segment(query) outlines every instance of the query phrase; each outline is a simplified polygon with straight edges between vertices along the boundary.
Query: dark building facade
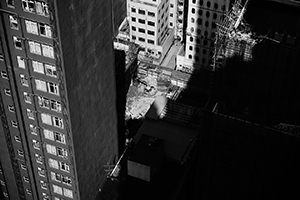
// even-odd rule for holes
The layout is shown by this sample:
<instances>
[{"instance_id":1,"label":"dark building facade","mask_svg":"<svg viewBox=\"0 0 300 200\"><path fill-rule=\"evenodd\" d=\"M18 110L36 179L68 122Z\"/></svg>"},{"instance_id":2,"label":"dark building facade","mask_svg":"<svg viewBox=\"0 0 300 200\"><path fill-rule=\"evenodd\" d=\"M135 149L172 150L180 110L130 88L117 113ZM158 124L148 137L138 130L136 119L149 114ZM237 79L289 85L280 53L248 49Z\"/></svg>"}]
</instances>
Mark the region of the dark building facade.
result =
<instances>
[{"instance_id":1,"label":"dark building facade","mask_svg":"<svg viewBox=\"0 0 300 200\"><path fill-rule=\"evenodd\" d=\"M128 1L122 0L112 0L112 4L113 20L113 29L114 35L115 37L118 33L118 29L120 25L125 18L127 13L126 12L126 2Z\"/></svg>"},{"instance_id":2,"label":"dark building facade","mask_svg":"<svg viewBox=\"0 0 300 200\"><path fill-rule=\"evenodd\" d=\"M0 184L1 198L14 200L21 199L94 199L98 191L102 186L106 178L105 165L114 163L118 156L117 122L116 103L116 92L114 66L114 53L112 39L113 32L112 13L112 5L102 0L94 1L18 0L0 1L0 18L1 22L0 31L1 38L0 59L0 112L1 116L0 141Z\"/></svg>"}]
</instances>

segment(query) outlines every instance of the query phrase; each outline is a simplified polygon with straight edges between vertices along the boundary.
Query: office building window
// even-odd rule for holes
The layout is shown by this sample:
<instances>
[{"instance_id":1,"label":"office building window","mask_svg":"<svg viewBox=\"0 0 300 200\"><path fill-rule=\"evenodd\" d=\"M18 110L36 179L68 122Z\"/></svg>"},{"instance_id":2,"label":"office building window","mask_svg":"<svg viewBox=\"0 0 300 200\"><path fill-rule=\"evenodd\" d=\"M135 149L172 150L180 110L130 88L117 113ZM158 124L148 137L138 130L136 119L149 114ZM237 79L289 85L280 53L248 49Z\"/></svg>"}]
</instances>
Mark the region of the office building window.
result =
<instances>
[{"instance_id":1,"label":"office building window","mask_svg":"<svg viewBox=\"0 0 300 200\"><path fill-rule=\"evenodd\" d=\"M51 110L61 113L61 109L63 109L61 107L61 103L55 100L50 100L50 106Z\"/></svg>"},{"instance_id":2,"label":"office building window","mask_svg":"<svg viewBox=\"0 0 300 200\"><path fill-rule=\"evenodd\" d=\"M37 163L43 164L43 157L41 155L37 154L35 154L35 158Z\"/></svg>"},{"instance_id":3,"label":"office building window","mask_svg":"<svg viewBox=\"0 0 300 200\"><path fill-rule=\"evenodd\" d=\"M145 33L145 29L141 28L138 28L138 31L141 33Z\"/></svg>"},{"instance_id":4,"label":"office building window","mask_svg":"<svg viewBox=\"0 0 300 200\"><path fill-rule=\"evenodd\" d=\"M63 119L55 116L52 117L53 121L53 125L56 127L63 129L64 127L63 123Z\"/></svg>"},{"instance_id":5,"label":"office building window","mask_svg":"<svg viewBox=\"0 0 300 200\"><path fill-rule=\"evenodd\" d=\"M59 166L58 161L50 158L48 159L48 163L50 167L55 169L59 169Z\"/></svg>"},{"instance_id":6,"label":"office building window","mask_svg":"<svg viewBox=\"0 0 300 200\"><path fill-rule=\"evenodd\" d=\"M53 187L53 192L57 194L63 195L62 187L56 185L52 185Z\"/></svg>"},{"instance_id":7,"label":"office building window","mask_svg":"<svg viewBox=\"0 0 300 200\"><path fill-rule=\"evenodd\" d=\"M192 59L192 55L189 54L188 57L190 59Z\"/></svg>"},{"instance_id":8,"label":"office building window","mask_svg":"<svg viewBox=\"0 0 300 200\"><path fill-rule=\"evenodd\" d=\"M148 30L147 34L148 33L150 35L154 35L156 33L154 31Z\"/></svg>"},{"instance_id":9,"label":"office building window","mask_svg":"<svg viewBox=\"0 0 300 200\"><path fill-rule=\"evenodd\" d=\"M25 20L26 31L29 33L33 34L38 35L38 27L37 22L29 21L30 20Z\"/></svg>"},{"instance_id":10,"label":"office building window","mask_svg":"<svg viewBox=\"0 0 300 200\"><path fill-rule=\"evenodd\" d=\"M20 74L20 77L21 85L24 86L28 87L29 85L28 77L22 74Z\"/></svg>"},{"instance_id":11,"label":"office building window","mask_svg":"<svg viewBox=\"0 0 300 200\"><path fill-rule=\"evenodd\" d=\"M43 56L50 58L54 58L54 51L53 47L43 44L41 45L42 47Z\"/></svg>"},{"instance_id":12,"label":"office building window","mask_svg":"<svg viewBox=\"0 0 300 200\"><path fill-rule=\"evenodd\" d=\"M135 13L136 12L136 8L131 7L133 8L130 9L132 10L130 11Z\"/></svg>"},{"instance_id":13,"label":"office building window","mask_svg":"<svg viewBox=\"0 0 300 200\"><path fill-rule=\"evenodd\" d=\"M31 104L32 103L31 94L30 96L27 92L23 92L23 97L25 102Z\"/></svg>"},{"instance_id":14,"label":"office building window","mask_svg":"<svg viewBox=\"0 0 300 200\"><path fill-rule=\"evenodd\" d=\"M136 31L136 27L132 26L132 30L135 31Z\"/></svg>"},{"instance_id":15,"label":"office building window","mask_svg":"<svg viewBox=\"0 0 300 200\"><path fill-rule=\"evenodd\" d=\"M46 82L41 80L35 79L36 89L42 91L47 92L47 86Z\"/></svg>"},{"instance_id":16,"label":"office building window","mask_svg":"<svg viewBox=\"0 0 300 200\"><path fill-rule=\"evenodd\" d=\"M155 17L155 13L150 11L148 11L148 16Z\"/></svg>"},{"instance_id":17,"label":"office building window","mask_svg":"<svg viewBox=\"0 0 300 200\"><path fill-rule=\"evenodd\" d=\"M22 40L20 38L13 36L14 45L16 49L22 50Z\"/></svg>"},{"instance_id":18,"label":"office building window","mask_svg":"<svg viewBox=\"0 0 300 200\"><path fill-rule=\"evenodd\" d=\"M171 22L169 23L172 28L173 24L173 23Z\"/></svg>"},{"instance_id":19,"label":"office building window","mask_svg":"<svg viewBox=\"0 0 300 200\"><path fill-rule=\"evenodd\" d=\"M35 2L36 8L36 12L38 15L49 16L49 11L47 3L42 1L37 1Z\"/></svg>"},{"instance_id":20,"label":"office building window","mask_svg":"<svg viewBox=\"0 0 300 200\"><path fill-rule=\"evenodd\" d=\"M21 166L21 169L26 170L27 170L27 168L26 164L23 163L19 166Z\"/></svg>"},{"instance_id":21,"label":"office building window","mask_svg":"<svg viewBox=\"0 0 300 200\"><path fill-rule=\"evenodd\" d=\"M145 10L139 9L138 8L138 13L144 15L146 14Z\"/></svg>"},{"instance_id":22,"label":"office building window","mask_svg":"<svg viewBox=\"0 0 300 200\"><path fill-rule=\"evenodd\" d=\"M6 72L5 71L1 71L1 77L5 79L8 79L8 76Z\"/></svg>"},{"instance_id":23,"label":"office building window","mask_svg":"<svg viewBox=\"0 0 300 200\"><path fill-rule=\"evenodd\" d=\"M213 19L217 19L217 13L213 13Z\"/></svg>"},{"instance_id":24,"label":"office building window","mask_svg":"<svg viewBox=\"0 0 300 200\"><path fill-rule=\"evenodd\" d=\"M32 134L37 135L38 133L38 128L35 126L31 124L29 125L29 129L31 133Z\"/></svg>"},{"instance_id":25,"label":"office building window","mask_svg":"<svg viewBox=\"0 0 300 200\"><path fill-rule=\"evenodd\" d=\"M52 125L52 122L51 115L43 113L41 113L41 117L42 123L50 125Z\"/></svg>"},{"instance_id":26,"label":"office building window","mask_svg":"<svg viewBox=\"0 0 300 200\"><path fill-rule=\"evenodd\" d=\"M173 8L174 6L174 4L172 3L170 3L170 7Z\"/></svg>"},{"instance_id":27,"label":"office building window","mask_svg":"<svg viewBox=\"0 0 300 200\"><path fill-rule=\"evenodd\" d=\"M133 35L132 38L132 40L136 40L136 36Z\"/></svg>"},{"instance_id":28,"label":"office building window","mask_svg":"<svg viewBox=\"0 0 300 200\"><path fill-rule=\"evenodd\" d=\"M192 8L191 11L194 15L195 13L195 8Z\"/></svg>"},{"instance_id":29,"label":"office building window","mask_svg":"<svg viewBox=\"0 0 300 200\"><path fill-rule=\"evenodd\" d=\"M32 41L28 41L30 53L37 54L37 55L41 55L41 47L40 43Z\"/></svg>"},{"instance_id":30,"label":"office building window","mask_svg":"<svg viewBox=\"0 0 300 200\"><path fill-rule=\"evenodd\" d=\"M33 111L29 109L27 109L27 117L30 119L35 120L35 116L34 111Z\"/></svg>"},{"instance_id":31,"label":"office building window","mask_svg":"<svg viewBox=\"0 0 300 200\"><path fill-rule=\"evenodd\" d=\"M50 196L48 194L44 193L42 193L43 200L50 200Z\"/></svg>"},{"instance_id":32,"label":"office building window","mask_svg":"<svg viewBox=\"0 0 300 200\"><path fill-rule=\"evenodd\" d=\"M151 26L155 26L155 22L149 21L148 20L148 25Z\"/></svg>"},{"instance_id":33,"label":"office building window","mask_svg":"<svg viewBox=\"0 0 300 200\"><path fill-rule=\"evenodd\" d=\"M10 89L4 88L4 91L5 95L10 96L11 96L11 92Z\"/></svg>"},{"instance_id":34,"label":"office building window","mask_svg":"<svg viewBox=\"0 0 300 200\"><path fill-rule=\"evenodd\" d=\"M32 63L33 71L39 73L44 74L44 68L43 63L36 61L32 60Z\"/></svg>"},{"instance_id":35,"label":"office building window","mask_svg":"<svg viewBox=\"0 0 300 200\"><path fill-rule=\"evenodd\" d=\"M25 183L26 182L29 183L30 181L28 177L24 177L23 175L23 179Z\"/></svg>"},{"instance_id":36,"label":"office building window","mask_svg":"<svg viewBox=\"0 0 300 200\"><path fill-rule=\"evenodd\" d=\"M33 0L22 0L22 6L24 11L31 12L35 12L35 5Z\"/></svg>"},{"instance_id":37,"label":"office building window","mask_svg":"<svg viewBox=\"0 0 300 200\"><path fill-rule=\"evenodd\" d=\"M59 147L57 147L57 152L59 157L67 158L68 157L68 153L66 149Z\"/></svg>"},{"instance_id":38,"label":"office building window","mask_svg":"<svg viewBox=\"0 0 300 200\"><path fill-rule=\"evenodd\" d=\"M146 41L150 44L154 44L154 40L149 39Z\"/></svg>"},{"instance_id":39,"label":"office building window","mask_svg":"<svg viewBox=\"0 0 300 200\"><path fill-rule=\"evenodd\" d=\"M54 141L54 135L53 131L47 129L43 129L44 137L47 139Z\"/></svg>"},{"instance_id":40,"label":"office building window","mask_svg":"<svg viewBox=\"0 0 300 200\"><path fill-rule=\"evenodd\" d=\"M54 155L57 155L56 147L52 145L48 144L46 144L46 149L47 153Z\"/></svg>"},{"instance_id":41,"label":"office building window","mask_svg":"<svg viewBox=\"0 0 300 200\"><path fill-rule=\"evenodd\" d=\"M65 196L69 198L73 198L73 191L65 188L63 188L64 197Z\"/></svg>"},{"instance_id":42,"label":"office building window","mask_svg":"<svg viewBox=\"0 0 300 200\"><path fill-rule=\"evenodd\" d=\"M61 182L62 178L63 177L59 174L54 172L49 173L51 174L51 180L58 182Z\"/></svg>"},{"instance_id":43,"label":"office building window","mask_svg":"<svg viewBox=\"0 0 300 200\"><path fill-rule=\"evenodd\" d=\"M17 150L17 153L18 155L23 157L24 156L24 152L21 150Z\"/></svg>"},{"instance_id":44,"label":"office building window","mask_svg":"<svg viewBox=\"0 0 300 200\"><path fill-rule=\"evenodd\" d=\"M40 35L46 37L51 38L52 36L52 32L51 27L45 24L41 23L38 24L39 27Z\"/></svg>"},{"instance_id":45,"label":"office building window","mask_svg":"<svg viewBox=\"0 0 300 200\"><path fill-rule=\"evenodd\" d=\"M4 186L6 185L4 181L0 180L0 184Z\"/></svg>"},{"instance_id":46,"label":"office building window","mask_svg":"<svg viewBox=\"0 0 300 200\"><path fill-rule=\"evenodd\" d=\"M45 69L46 75L53 77L57 77L57 71L55 66L53 65L45 64Z\"/></svg>"},{"instance_id":47,"label":"office building window","mask_svg":"<svg viewBox=\"0 0 300 200\"><path fill-rule=\"evenodd\" d=\"M135 17L131 17L131 20L134 22L136 22L136 18Z\"/></svg>"},{"instance_id":48,"label":"office building window","mask_svg":"<svg viewBox=\"0 0 300 200\"><path fill-rule=\"evenodd\" d=\"M38 172L39 176L45 177L46 174L45 169L38 167Z\"/></svg>"},{"instance_id":49,"label":"office building window","mask_svg":"<svg viewBox=\"0 0 300 200\"><path fill-rule=\"evenodd\" d=\"M66 176L62 176L62 183L66 184L67 185L71 186L72 181L71 178L70 178Z\"/></svg>"},{"instance_id":50,"label":"office building window","mask_svg":"<svg viewBox=\"0 0 300 200\"><path fill-rule=\"evenodd\" d=\"M14 140L17 142L21 143L21 139L20 136L14 136Z\"/></svg>"},{"instance_id":51,"label":"office building window","mask_svg":"<svg viewBox=\"0 0 300 200\"><path fill-rule=\"evenodd\" d=\"M12 120L11 123L12 127L17 128L18 128L18 123L17 122Z\"/></svg>"},{"instance_id":52,"label":"office building window","mask_svg":"<svg viewBox=\"0 0 300 200\"><path fill-rule=\"evenodd\" d=\"M60 170L67 172L70 172L70 168L68 164L63 162L59 162Z\"/></svg>"},{"instance_id":53,"label":"office building window","mask_svg":"<svg viewBox=\"0 0 300 200\"><path fill-rule=\"evenodd\" d=\"M50 82L48 82L47 85L49 93L57 95L59 95L59 91L58 84Z\"/></svg>"},{"instance_id":54,"label":"office building window","mask_svg":"<svg viewBox=\"0 0 300 200\"><path fill-rule=\"evenodd\" d=\"M8 110L11 112L15 112L15 110L14 106L10 105L8 105Z\"/></svg>"},{"instance_id":55,"label":"office building window","mask_svg":"<svg viewBox=\"0 0 300 200\"><path fill-rule=\"evenodd\" d=\"M47 190L48 188L48 186L46 182L42 180L40 180L40 184L41 188Z\"/></svg>"},{"instance_id":56,"label":"office building window","mask_svg":"<svg viewBox=\"0 0 300 200\"><path fill-rule=\"evenodd\" d=\"M14 5L14 0L6 0L6 3L8 7L13 8L14 8L15 4Z\"/></svg>"},{"instance_id":57,"label":"office building window","mask_svg":"<svg viewBox=\"0 0 300 200\"><path fill-rule=\"evenodd\" d=\"M43 108L50 109L50 100L48 98L44 97L38 96L38 102L39 106Z\"/></svg>"},{"instance_id":58,"label":"office building window","mask_svg":"<svg viewBox=\"0 0 300 200\"><path fill-rule=\"evenodd\" d=\"M9 15L10 23L11 28L17 30L19 30L18 21L17 17L12 15Z\"/></svg>"},{"instance_id":59,"label":"office building window","mask_svg":"<svg viewBox=\"0 0 300 200\"><path fill-rule=\"evenodd\" d=\"M26 189L26 193L29 195L32 195L32 191L30 189Z\"/></svg>"},{"instance_id":60,"label":"office building window","mask_svg":"<svg viewBox=\"0 0 300 200\"><path fill-rule=\"evenodd\" d=\"M138 19L138 22L142 24L145 24L145 20L143 19Z\"/></svg>"},{"instance_id":61,"label":"office building window","mask_svg":"<svg viewBox=\"0 0 300 200\"><path fill-rule=\"evenodd\" d=\"M140 37L138 37L138 40L142 42L145 42L145 39Z\"/></svg>"},{"instance_id":62,"label":"office building window","mask_svg":"<svg viewBox=\"0 0 300 200\"><path fill-rule=\"evenodd\" d=\"M33 145L33 148L39 150L40 150L40 142L37 140L33 139L32 141Z\"/></svg>"},{"instance_id":63,"label":"office building window","mask_svg":"<svg viewBox=\"0 0 300 200\"><path fill-rule=\"evenodd\" d=\"M9 196L7 192L3 192L3 196L7 198L9 198Z\"/></svg>"},{"instance_id":64,"label":"office building window","mask_svg":"<svg viewBox=\"0 0 300 200\"><path fill-rule=\"evenodd\" d=\"M55 131L54 136L55 141L61 143L66 144L65 135L61 133L56 132Z\"/></svg>"},{"instance_id":65,"label":"office building window","mask_svg":"<svg viewBox=\"0 0 300 200\"><path fill-rule=\"evenodd\" d=\"M19 56L17 56L18 67L25 69L25 59L23 57Z\"/></svg>"},{"instance_id":66,"label":"office building window","mask_svg":"<svg viewBox=\"0 0 300 200\"><path fill-rule=\"evenodd\" d=\"M0 53L0 61L4 61L4 57L2 53Z\"/></svg>"}]
</instances>

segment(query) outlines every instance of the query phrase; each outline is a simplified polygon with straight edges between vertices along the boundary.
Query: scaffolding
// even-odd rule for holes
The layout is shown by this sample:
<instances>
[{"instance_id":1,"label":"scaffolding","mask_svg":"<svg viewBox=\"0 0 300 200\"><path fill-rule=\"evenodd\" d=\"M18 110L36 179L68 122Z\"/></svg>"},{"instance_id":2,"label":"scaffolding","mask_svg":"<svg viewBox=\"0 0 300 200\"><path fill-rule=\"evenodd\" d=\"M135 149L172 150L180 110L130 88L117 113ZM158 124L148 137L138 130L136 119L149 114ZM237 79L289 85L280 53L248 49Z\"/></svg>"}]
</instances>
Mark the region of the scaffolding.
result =
<instances>
[{"instance_id":1,"label":"scaffolding","mask_svg":"<svg viewBox=\"0 0 300 200\"><path fill-rule=\"evenodd\" d=\"M243 17L246 11L249 0L243 5L241 4L241 0L235 0L234 4L227 14L225 12L224 18L221 24L218 24L215 43L215 50L213 60L213 67L214 69L222 67L225 63L226 59L234 56L238 56L242 57L244 61L250 61L252 58L252 49L258 41L252 34L248 25L244 21Z\"/></svg>"}]
</instances>

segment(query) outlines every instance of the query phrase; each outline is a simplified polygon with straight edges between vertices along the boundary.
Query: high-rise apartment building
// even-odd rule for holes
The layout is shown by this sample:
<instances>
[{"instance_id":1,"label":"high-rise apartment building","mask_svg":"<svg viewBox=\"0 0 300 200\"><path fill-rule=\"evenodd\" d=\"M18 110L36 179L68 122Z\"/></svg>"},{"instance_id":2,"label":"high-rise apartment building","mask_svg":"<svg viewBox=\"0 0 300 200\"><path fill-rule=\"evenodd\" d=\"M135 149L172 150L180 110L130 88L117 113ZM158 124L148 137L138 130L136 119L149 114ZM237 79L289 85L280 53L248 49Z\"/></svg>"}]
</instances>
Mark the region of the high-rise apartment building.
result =
<instances>
[{"instance_id":1,"label":"high-rise apartment building","mask_svg":"<svg viewBox=\"0 0 300 200\"><path fill-rule=\"evenodd\" d=\"M200 69L204 69L213 70L212 65L212 57L214 53L214 43L216 35L217 26L221 21L225 12L229 10L230 0L189 0L188 3L187 26L186 31L185 51L184 55L177 55L182 58L177 58L177 69L182 71L191 72L196 71Z\"/></svg>"},{"instance_id":2,"label":"high-rise apartment building","mask_svg":"<svg viewBox=\"0 0 300 200\"><path fill-rule=\"evenodd\" d=\"M89 0L0 0L0 18L1 22L0 31L0 113L1 117L0 128L0 198L15 200L22 199L64 200L71 199L94 199L99 189L106 179L105 164L113 164L118 155L117 122L115 99L114 56L112 37L112 5L104 0L93 1Z\"/></svg>"},{"instance_id":3,"label":"high-rise apartment building","mask_svg":"<svg viewBox=\"0 0 300 200\"><path fill-rule=\"evenodd\" d=\"M169 29L169 23L170 25L169 16L170 2L161 0L132 0L127 2L127 5L130 28L130 41L134 42L138 44L145 49L155 57L158 58L165 54L170 46L173 40L173 35L174 33L173 29Z\"/></svg>"}]
</instances>

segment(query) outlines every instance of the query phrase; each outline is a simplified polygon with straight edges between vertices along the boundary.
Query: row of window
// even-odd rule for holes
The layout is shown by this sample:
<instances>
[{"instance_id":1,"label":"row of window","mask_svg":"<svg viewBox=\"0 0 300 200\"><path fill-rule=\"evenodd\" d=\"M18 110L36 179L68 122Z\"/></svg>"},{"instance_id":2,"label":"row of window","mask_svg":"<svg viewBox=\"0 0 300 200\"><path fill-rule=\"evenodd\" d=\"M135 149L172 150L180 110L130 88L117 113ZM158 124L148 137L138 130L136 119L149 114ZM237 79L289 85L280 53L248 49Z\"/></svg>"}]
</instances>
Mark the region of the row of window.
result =
<instances>
[{"instance_id":1,"label":"row of window","mask_svg":"<svg viewBox=\"0 0 300 200\"><path fill-rule=\"evenodd\" d=\"M52 126L63 129L64 128L63 119L59 117L44 113L41 113L41 119L42 123Z\"/></svg>"},{"instance_id":2,"label":"row of window","mask_svg":"<svg viewBox=\"0 0 300 200\"><path fill-rule=\"evenodd\" d=\"M203 45L206 46L208 46L209 41L206 39L203 40ZM201 39L198 37L197 36L195 40L197 44L200 44L201 43ZM214 47L214 43L212 40L210 43L210 47ZM194 42L194 38L192 37L190 37L190 42Z\"/></svg>"},{"instance_id":3,"label":"row of window","mask_svg":"<svg viewBox=\"0 0 300 200\"><path fill-rule=\"evenodd\" d=\"M212 7L212 3L209 1L206 2L206 7L208 8ZM219 4L218 3L214 3L213 7L214 9L218 9L219 8ZM204 1L203 0L199 0L199 5L202 6L204 5ZM226 8L226 6L224 5L222 5L221 8L224 12ZM196 4L196 0L192 0L192 3L195 4Z\"/></svg>"},{"instance_id":4,"label":"row of window","mask_svg":"<svg viewBox=\"0 0 300 200\"><path fill-rule=\"evenodd\" d=\"M61 187L56 185L52 185L53 187L53 192L57 194L65 196L69 198L73 198L73 191L69 189Z\"/></svg>"},{"instance_id":5,"label":"row of window","mask_svg":"<svg viewBox=\"0 0 300 200\"><path fill-rule=\"evenodd\" d=\"M55 146L50 144L46 144L45 147L46 145L46 149L47 153L57 156L62 157L62 158L67 159L68 157L68 151L65 149L64 148Z\"/></svg>"},{"instance_id":6,"label":"row of window","mask_svg":"<svg viewBox=\"0 0 300 200\"><path fill-rule=\"evenodd\" d=\"M59 85L55 83L49 82L43 81L45 80L35 79L36 89L40 91L47 92L51 94L53 94L59 96Z\"/></svg>"},{"instance_id":7,"label":"row of window","mask_svg":"<svg viewBox=\"0 0 300 200\"><path fill-rule=\"evenodd\" d=\"M146 13L146 11L142 9L138 9L138 13L143 15L147 14ZM150 11L147 12L148 14L148 16L155 17L155 13ZM131 10L131 12L136 13L136 8L132 7Z\"/></svg>"},{"instance_id":8,"label":"row of window","mask_svg":"<svg viewBox=\"0 0 300 200\"><path fill-rule=\"evenodd\" d=\"M44 57L53 58L54 60L54 50L52 46L38 42L34 41L28 41L29 49L30 53L31 53L44 56ZM13 40L15 48L21 50L23 49L23 46L22 39L15 36L13 36Z\"/></svg>"},{"instance_id":9,"label":"row of window","mask_svg":"<svg viewBox=\"0 0 300 200\"><path fill-rule=\"evenodd\" d=\"M35 0L22 0L22 7L24 11L38 14L39 15L45 16L49 16L49 11L47 3L43 1L37 1L39 0L33 1ZM13 0L6 0L6 2L7 6L11 8L15 8L15 1Z\"/></svg>"},{"instance_id":10,"label":"row of window","mask_svg":"<svg viewBox=\"0 0 300 200\"><path fill-rule=\"evenodd\" d=\"M139 37L138 36L138 41L142 42L146 42L145 38ZM149 39L148 38L147 43L152 44L154 44L154 40ZM136 40L136 36L132 36L132 40Z\"/></svg>"},{"instance_id":11,"label":"row of window","mask_svg":"<svg viewBox=\"0 0 300 200\"><path fill-rule=\"evenodd\" d=\"M139 17L138 22L142 24L146 24L146 20L142 19L140 19ZM147 24L150 26L155 26L155 22L149 21L147 21ZM134 22L136 22L136 18L135 17L131 17L131 21Z\"/></svg>"},{"instance_id":12,"label":"row of window","mask_svg":"<svg viewBox=\"0 0 300 200\"><path fill-rule=\"evenodd\" d=\"M48 161L49 167L69 173L70 172L70 168L69 164L68 164L64 162L55 160L56 159L49 158ZM38 163L41 159L43 159L44 158L39 159L43 156L38 155L39 154L35 154L37 155L36 157ZM40 157L39 157L37 156L40 156ZM43 164L42 162L41 164Z\"/></svg>"},{"instance_id":13,"label":"row of window","mask_svg":"<svg viewBox=\"0 0 300 200\"><path fill-rule=\"evenodd\" d=\"M155 34L155 32L150 30L148 30L147 29L147 34L152 35L154 36ZM138 28L138 32L143 33L145 33L146 31L146 30L142 28ZM136 31L136 27L134 26L132 26L132 30L135 31Z\"/></svg>"}]
</instances>

